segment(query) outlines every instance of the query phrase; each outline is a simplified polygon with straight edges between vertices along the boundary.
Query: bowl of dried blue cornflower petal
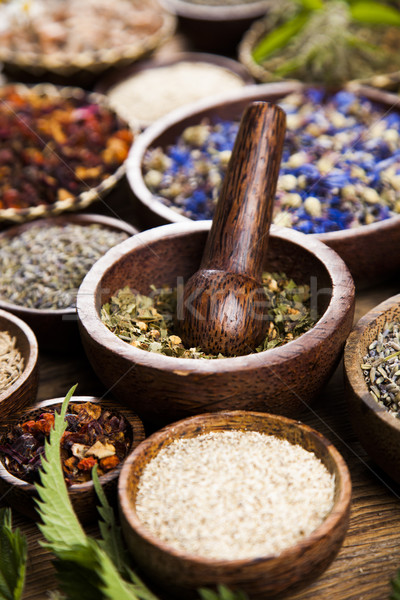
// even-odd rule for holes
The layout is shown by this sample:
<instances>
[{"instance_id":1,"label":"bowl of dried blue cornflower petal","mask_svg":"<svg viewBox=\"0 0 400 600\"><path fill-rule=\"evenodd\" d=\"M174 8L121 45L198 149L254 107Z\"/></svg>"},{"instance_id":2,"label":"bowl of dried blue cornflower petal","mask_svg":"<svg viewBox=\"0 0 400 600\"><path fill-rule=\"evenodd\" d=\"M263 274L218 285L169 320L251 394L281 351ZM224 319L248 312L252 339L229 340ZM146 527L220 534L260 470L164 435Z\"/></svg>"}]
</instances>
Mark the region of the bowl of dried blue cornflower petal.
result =
<instances>
[{"instance_id":1,"label":"bowl of dried blue cornflower petal","mask_svg":"<svg viewBox=\"0 0 400 600\"><path fill-rule=\"evenodd\" d=\"M127 162L127 174L144 227L170 222L186 222L212 218L243 110L249 102L256 100L278 102L287 114L287 130L274 208L273 223L305 233L310 239L317 238L336 250L348 266L357 284L371 283L386 278L400 266L400 111L379 91L365 86L360 90L329 92L323 88L310 87L298 82L282 82L254 86L178 110L157 121L138 138L131 149Z\"/></svg>"},{"instance_id":2,"label":"bowl of dried blue cornflower petal","mask_svg":"<svg viewBox=\"0 0 400 600\"><path fill-rule=\"evenodd\" d=\"M352 425L361 443L376 464L396 481L400 483L400 319L400 293L379 304L359 320L347 340L344 356L347 401Z\"/></svg>"}]
</instances>

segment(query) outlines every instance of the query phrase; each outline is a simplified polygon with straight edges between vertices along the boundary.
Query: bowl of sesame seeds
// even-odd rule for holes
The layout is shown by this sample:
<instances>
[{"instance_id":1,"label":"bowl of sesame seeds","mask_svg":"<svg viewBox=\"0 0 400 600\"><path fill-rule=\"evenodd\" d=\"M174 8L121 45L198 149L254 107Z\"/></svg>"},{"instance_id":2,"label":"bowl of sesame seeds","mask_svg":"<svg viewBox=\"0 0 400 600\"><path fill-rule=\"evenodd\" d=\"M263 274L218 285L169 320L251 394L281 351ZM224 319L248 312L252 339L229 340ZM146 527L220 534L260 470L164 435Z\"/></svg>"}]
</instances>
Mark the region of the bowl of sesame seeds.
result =
<instances>
[{"instance_id":1,"label":"bowl of sesame seeds","mask_svg":"<svg viewBox=\"0 0 400 600\"><path fill-rule=\"evenodd\" d=\"M254 86L185 108L161 119L143 133L134 143L127 161L127 175L144 227L169 222L181 222L212 218L242 112L248 103L255 100L278 102L287 114L287 131L274 208L273 223L294 229L325 242L342 257L359 285L387 278L398 269L400 252L400 114L397 107L377 90L370 91L365 85L361 91L342 90L331 94L320 88L313 88L297 82L282 82Z\"/></svg>"},{"instance_id":2,"label":"bowl of sesame seeds","mask_svg":"<svg viewBox=\"0 0 400 600\"><path fill-rule=\"evenodd\" d=\"M195 598L196 589L224 584L233 591L246 593L248 598L259 600L275 597L305 585L322 573L336 556L347 530L351 495L351 482L349 472L343 458L329 441L316 431L298 422L276 415L243 411L227 411L196 416L172 424L144 440L126 460L120 475L118 493L123 532L133 558L150 580L177 598Z\"/></svg>"},{"instance_id":3,"label":"bowl of sesame seeds","mask_svg":"<svg viewBox=\"0 0 400 600\"><path fill-rule=\"evenodd\" d=\"M400 482L399 442L400 438L400 360L400 295L395 295L375 307L360 319L353 329L346 343L344 355L346 390L349 413L353 428L363 446L375 463L396 481Z\"/></svg>"},{"instance_id":4,"label":"bowl of sesame seeds","mask_svg":"<svg viewBox=\"0 0 400 600\"><path fill-rule=\"evenodd\" d=\"M35 335L29 326L21 319L7 311L0 309L0 415L3 419L18 410L35 401L38 387L38 345Z\"/></svg>"}]
</instances>

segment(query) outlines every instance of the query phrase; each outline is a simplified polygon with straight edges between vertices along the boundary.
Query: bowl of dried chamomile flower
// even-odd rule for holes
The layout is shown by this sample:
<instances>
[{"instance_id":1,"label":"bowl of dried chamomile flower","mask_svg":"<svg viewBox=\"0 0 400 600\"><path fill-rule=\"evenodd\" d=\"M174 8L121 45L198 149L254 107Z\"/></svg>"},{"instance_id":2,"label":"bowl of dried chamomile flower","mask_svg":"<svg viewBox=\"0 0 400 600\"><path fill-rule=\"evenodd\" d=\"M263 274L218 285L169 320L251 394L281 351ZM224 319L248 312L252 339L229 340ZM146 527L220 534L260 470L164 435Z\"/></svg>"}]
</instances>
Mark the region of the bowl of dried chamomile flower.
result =
<instances>
[{"instance_id":1,"label":"bowl of dried chamomile flower","mask_svg":"<svg viewBox=\"0 0 400 600\"><path fill-rule=\"evenodd\" d=\"M38 387L38 344L34 332L22 319L4 310L0 310L0 417L6 418L18 410L35 401Z\"/></svg>"},{"instance_id":2,"label":"bowl of dried chamomile flower","mask_svg":"<svg viewBox=\"0 0 400 600\"><path fill-rule=\"evenodd\" d=\"M395 295L375 307L360 319L353 329L346 343L344 355L346 390L350 418L354 430L363 446L375 463L396 481L400 483L400 388L399 383L400 367L400 295Z\"/></svg>"},{"instance_id":3,"label":"bowl of dried chamomile flower","mask_svg":"<svg viewBox=\"0 0 400 600\"><path fill-rule=\"evenodd\" d=\"M128 409L121 407L109 400L86 396L72 396L67 409L66 418L67 426L62 438L60 446L62 468L69 495L75 511L83 523L96 517L96 503L97 499L92 478L92 469L96 465L100 483L111 501L116 499L116 486L121 467L127 455L143 440L145 435L141 420ZM3 421L0 426L0 494L7 495L7 502L15 509L31 518L36 518L35 499L39 497L35 483L40 482L41 459L46 441L54 424L54 413L60 411L64 398L53 398L36 404L28 409L17 411Z\"/></svg>"},{"instance_id":4,"label":"bowl of dried chamomile flower","mask_svg":"<svg viewBox=\"0 0 400 600\"><path fill-rule=\"evenodd\" d=\"M138 446L125 462L120 475L118 490L123 533L133 558L149 579L176 598L195 598L195 589L222 584L255 600L274 598L305 585L324 571L337 554L347 531L351 496L351 483L349 471L342 457L332 444L318 432L299 422L271 414L242 411L223 411L184 419L154 433Z\"/></svg>"}]
</instances>

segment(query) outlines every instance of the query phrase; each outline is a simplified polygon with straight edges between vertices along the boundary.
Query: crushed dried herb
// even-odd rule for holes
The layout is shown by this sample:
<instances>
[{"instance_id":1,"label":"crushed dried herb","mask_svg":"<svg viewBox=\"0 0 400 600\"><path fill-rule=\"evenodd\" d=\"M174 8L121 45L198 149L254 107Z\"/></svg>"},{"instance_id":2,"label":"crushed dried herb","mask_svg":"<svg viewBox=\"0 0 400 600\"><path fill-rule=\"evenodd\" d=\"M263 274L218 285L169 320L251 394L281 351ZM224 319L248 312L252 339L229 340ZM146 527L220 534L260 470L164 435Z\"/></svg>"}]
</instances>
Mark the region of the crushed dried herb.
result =
<instances>
[{"instance_id":1,"label":"crushed dried herb","mask_svg":"<svg viewBox=\"0 0 400 600\"><path fill-rule=\"evenodd\" d=\"M203 358L207 359L224 358L223 354L213 355L206 354L199 348L185 348L179 336L175 334L174 322L177 306L177 290L166 287L159 289L152 286L152 296L136 294L126 287L118 291L101 309L101 319L108 329L124 341L140 349L178 358ZM268 333L263 343L255 349L259 352L279 346L296 338L311 328L317 320L310 310L310 290L308 285L299 285L282 273L263 273L263 284L268 300L267 317L269 321Z\"/></svg>"},{"instance_id":2,"label":"crushed dried herb","mask_svg":"<svg viewBox=\"0 0 400 600\"><path fill-rule=\"evenodd\" d=\"M65 480L68 485L83 483L90 480L92 467L96 464L99 476L117 467L126 456L132 443L129 427L124 417L96 403L86 402L69 404L66 416L67 428L61 440L61 452L62 464ZM54 423L54 407L28 414L27 420L23 419L1 438L0 451L4 465L12 475L30 483L38 481L38 473L44 451L44 445Z\"/></svg>"},{"instance_id":3,"label":"crushed dried herb","mask_svg":"<svg viewBox=\"0 0 400 600\"><path fill-rule=\"evenodd\" d=\"M24 360L16 345L16 338L12 336L6 331L0 331L0 393L4 391L12 385L19 377L22 373L24 368Z\"/></svg>"}]
</instances>

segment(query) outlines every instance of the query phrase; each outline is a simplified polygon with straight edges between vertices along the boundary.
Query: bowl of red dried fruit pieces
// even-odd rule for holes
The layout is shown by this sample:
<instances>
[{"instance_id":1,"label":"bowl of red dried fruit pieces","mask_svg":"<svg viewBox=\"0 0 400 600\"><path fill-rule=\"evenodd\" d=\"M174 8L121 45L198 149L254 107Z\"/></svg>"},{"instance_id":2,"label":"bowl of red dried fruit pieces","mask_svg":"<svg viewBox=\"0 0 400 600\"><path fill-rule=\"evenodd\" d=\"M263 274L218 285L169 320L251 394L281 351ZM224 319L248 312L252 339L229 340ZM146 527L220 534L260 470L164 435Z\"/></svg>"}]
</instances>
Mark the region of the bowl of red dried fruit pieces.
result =
<instances>
[{"instance_id":1,"label":"bowl of red dried fruit pieces","mask_svg":"<svg viewBox=\"0 0 400 600\"><path fill-rule=\"evenodd\" d=\"M17 84L0 87L0 118L2 137L2 146L0 150L0 222L16 223L71 211L83 210L97 200L101 199L120 182L125 173L125 162L134 137L134 132L109 106L104 96L87 92L79 88L60 88L47 84L32 87Z\"/></svg>"},{"instance_id":2,"label":"bowl of red dried fruit pieces","mask_svg":"<svg viewBox=\"0 0 400 600\"><path fill-rule=\"evenodd\" d=\"M145 437L142 421L127 408L122 408L107 400L88 396L73 396L68 406L66 417L67 426L61 442L61 457L62 467L70 498L75 511L82 522L88 522L96 516L96 495L92 479L92 468L96 465L101 485L112 503L116 498L117 481L124 459ZM60 410L64 398L55 398L37 403L27 410L21 410L4 420L0 426L0 494L7 497L8 504L23 514L36 519L35 500L38 496L35 484L40 482L39 470L45 442L48 438L54 423L54 412Z\"/></svg>"}]
</instances>

